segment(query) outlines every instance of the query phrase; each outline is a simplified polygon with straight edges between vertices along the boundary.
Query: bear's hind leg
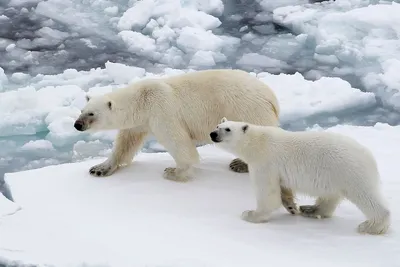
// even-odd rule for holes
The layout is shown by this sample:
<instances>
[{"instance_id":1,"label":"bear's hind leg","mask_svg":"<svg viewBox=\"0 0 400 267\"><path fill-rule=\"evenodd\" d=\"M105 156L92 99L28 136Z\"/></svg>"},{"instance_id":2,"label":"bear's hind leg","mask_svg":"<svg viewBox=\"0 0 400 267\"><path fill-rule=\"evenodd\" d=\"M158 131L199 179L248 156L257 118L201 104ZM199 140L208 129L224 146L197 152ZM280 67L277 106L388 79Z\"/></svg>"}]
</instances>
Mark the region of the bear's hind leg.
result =
<instances>
[{"instance_id":1,"label":"bear's hind leg","mask_svg":"<svg viewBox=\"0 0 400 267\"><path fill-rule=\"evenodd\" d=\"M94 166L90 168L89 173L94 176L101 177L109 176L115 172L121 164L130 164L132 160L134 155L141 147L148 133L142 132L136 132L130 129L119 130L119 132L116 139L114 148L112 153L107 160L100 164Z\"/></svg>"},{"instance_id":2,"label":"bear's hind leg","mask_svg":"<svg viewBox=\"0 0 400 267\"><path fill-rule=\"evenodd\" d=\"M300 206L300 210L301 214L305 217L316 218L320 219L323 218L327 218L331 217L339 204L343 198L339 195L333 196L325 197L321 197L317 198L315 205L306 205Z\"/></svg>"},{"instance_id":3,"label":"bear's hind leg","mask_svg":"<svg viewBox=\"0 0 400 267\"><path fill-rule=\"evenodd\" d=\"M177 128L166 132L173 133L177 133L179 136L169 136L164 133L154 133L156 137L158 142L165 147L169 154L174 158L176 165L175 167L169 167L164 170L163 177L168 180L179 182L185 182L189 181L193 164L198 163L200 157L196 147L189 136L186 132L177 132Z\"/></svg>"},{"instance_id":4,"label":"bear's hind leg","mask_svg":"<svg viewBox=\"0 0 400 267\"><path fill-rule=\"evenodd\" d=\"M169 167L165 168L163 176L165 179L177 182L188 182L190 177L191 165L187 164L177 164L177 166L175 167Z\"/></svg>"},{"instance_id":5,"label":"bear's hind leg","mask_svg":"<svg viewBox=\"0 0 400 267\"><path fill-rule=\"evenodd\" d=\"M248 165L242 160L238 158L235 159L230 162L229 166L230 170L231 170L238 173L247 173L249 172L248 167Z\"/></svg>"},{"instance_id":6,"label":"bear's hind leg","mask_svg":"<svg viewBox=\"0 0 400 267\"><path fill-rule=\"evenodd\" d=\"M383 204L382 197L378 192L370 192L365 190L362 192L352 192L351 194L347 194L347 199L356 205L364 214L367 218L367 220L363 222L358 226L357 231L362 234L366 234L377 235L385 234L388 230L390 226L391 216L389 209Z\"/></svg>"},{"instance_id":7,"label":"bear's hind leg","mask_svg":"<svg viewBox=\"0 0 400 267\"><path fill-rule=\"evenodd\" d=\"M174 159L176 163L176 167L169 167L165 169L163 177L168 180L179 182L188 182L190 178L192 169L192 165L198 163L200 158L197 150L195 144L194 146L189 138L187 142L181 142L180 144L176 144L176 147L171 146L170 149L168 144L166 147L171 155Z\"/></svg>"}]
</instances>

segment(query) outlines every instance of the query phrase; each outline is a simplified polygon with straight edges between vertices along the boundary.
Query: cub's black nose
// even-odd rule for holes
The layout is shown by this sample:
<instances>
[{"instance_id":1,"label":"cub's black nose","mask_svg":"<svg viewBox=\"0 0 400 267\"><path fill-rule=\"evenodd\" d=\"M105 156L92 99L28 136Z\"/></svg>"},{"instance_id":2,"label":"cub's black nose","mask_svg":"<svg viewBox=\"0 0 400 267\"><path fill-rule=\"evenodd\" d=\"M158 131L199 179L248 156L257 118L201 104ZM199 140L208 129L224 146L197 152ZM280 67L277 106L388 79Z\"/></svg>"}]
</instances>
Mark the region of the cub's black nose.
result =
<instances>
[{"instance_id":1,"label":"cub's black nose","mask_svg":"<svg viewBox=\"0 0 400 267\"><path fill-rule=\"evenodd\" d=\"M83 129L83 125L80 121L76 121L74 124L74 128L79 131L82 131Z\"/></svg>"},{"instance_id":2,"label":"cub's black nose","mask_svg":"<svg viewBox=\"0 0 400 267\"><path fill-rule=\"evenodd\" d=\"M215 142L216 140L217 142L218 133L215 131L214 131L210 133L210 136L211 140Z\"/></svg>"}]
</instances>

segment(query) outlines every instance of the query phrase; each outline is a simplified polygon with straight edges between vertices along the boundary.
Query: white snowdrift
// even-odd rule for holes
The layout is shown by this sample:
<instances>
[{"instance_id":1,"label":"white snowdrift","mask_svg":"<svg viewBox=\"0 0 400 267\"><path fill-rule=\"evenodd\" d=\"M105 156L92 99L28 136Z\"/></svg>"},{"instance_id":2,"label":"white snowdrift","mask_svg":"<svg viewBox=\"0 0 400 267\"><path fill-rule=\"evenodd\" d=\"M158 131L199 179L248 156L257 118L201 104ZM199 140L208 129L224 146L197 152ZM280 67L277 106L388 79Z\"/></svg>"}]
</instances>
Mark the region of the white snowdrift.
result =
<instances>
[{"instance_id":1,"label":"white snowdrift","mask_svg":"<svg viewBox=\"0 0 400 267\"><path fill-rule=\"evenodd\" d=\"M284 6L273 10L274 21L291 29L304 39L311 39L315 45L313 57L319 65L316 72L320 72L323 76L330 75L336 76L355 75L362 81L364 87L375 94L383 103L387 107L399 111L400 107L399 100L400 96L399 89L400 79L397 71L400 65L400 43L398 37L400 33L400 5L397 1L343 0L336 0L313 5Z\"/></svg>"},{"instance_id":2,"label":"white snowdrift","mask_svg":"<svg viewBox=\"0 0 400 267\"><path fill-rule=\"evenodd\" d=\"M344 111L353 112L374 106L376 103L375 95L372 93L366 93L356 88L352 88L350 84L342 79L329 77L323 77L318 80L314 81L305 80L299 72L292 75L285 74L273 75L266 72L258 74L258 78L270 86L274 91L278 98L281 108L280 121L287 122L327 113L336 114Z\"/></svg>"},{"instance_id":3,"label":"white snowdrift","mask_svg":"<svg viewBox=\"0 0 400 267\"><path fill-rule=\"evenodd\" d=\"M129 167L122 169L109 178L99 179L91 177L87 169L101 159L56 166L5 175L15 200L23 208L14 215L0 218L0 259L7 260L17 259L25 263L46 263L58 266L216 266L324 266L359 267L394 266L400 259L398 249L400 245L400 236L397 230L400 220L399 215L400 209L395 205L400 202L398 171L400 128L379 124L374 127L339 126L328 130L344 133L356 138L371 149L377 158L383 181L383 188L393 210L393 229L387 236L363 236L356 233L355 228L364 218L360 211L348 202L344 202L338 209L335 217L325 220L316 220L289 215L282 208L269 223L256 225L242 221L239 217L243 210L254 208L255 203L248 176L228 171L227 164L234 157L212 146L199 148L203 161L195 168L196 179L184 184L170 182L161 177L164 168L174 163L167 153L149 154L143 153L138 155L135 162ZM300 198L299 203L311 202Z\"/></svg>"}]
</instances>

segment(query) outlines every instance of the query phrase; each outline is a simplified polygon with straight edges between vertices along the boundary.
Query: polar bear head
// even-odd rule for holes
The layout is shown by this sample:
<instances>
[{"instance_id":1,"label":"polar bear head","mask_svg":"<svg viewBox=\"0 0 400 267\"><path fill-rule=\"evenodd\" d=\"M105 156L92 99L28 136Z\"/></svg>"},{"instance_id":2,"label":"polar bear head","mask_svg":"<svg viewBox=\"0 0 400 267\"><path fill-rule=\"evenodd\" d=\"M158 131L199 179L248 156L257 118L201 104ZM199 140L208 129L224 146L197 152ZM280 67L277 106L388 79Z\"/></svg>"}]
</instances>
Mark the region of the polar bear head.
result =
<instances>
[{"instance_id":1,"label":"polar bear head","mask_svg":"<svg viewBox=\"0 0 400 267\"><path fill-rule=\"evenodd\" d=\"M86 96L87 104L81 112L81 114L75 122L73 127L79 131L94 130L113 129L115 125L114 105L112 100L105 96L92 97Z\"/></svg>"},{"instance_id":2,"label":"polar bear head","mask_svg":"<svg viewBox=\"0 0 400 267\"><path fill-rule=\"evenodd\" d=\"M157 81L145 80L130 85L126 87L119 88L103 95L91 97L86 96L87 103L78 119L75 122L74 126L77 131L88 131L133 129L142 130L148 128L150 118L152 114L160 114L159 110L163 103L167 103L167 109L169 102L165 100L165 91L168 91L163 84Z\"/></svg>"},{"instance_id":3,"label":"polar bear head","mask_svg":"<svg viewBox=\"0 0 400 267\"><path fill-rule=\"evenodd\" d=\"M210 133L210 137L213 142L218 146L225 149L232 151L232 148L234 151L238 144L243 143L244 139L245 138L249 128L249 124L245 123L246 122L229 121L224 117L218 125L217 125L215 130Z\"/></svg>"}]
</instances>

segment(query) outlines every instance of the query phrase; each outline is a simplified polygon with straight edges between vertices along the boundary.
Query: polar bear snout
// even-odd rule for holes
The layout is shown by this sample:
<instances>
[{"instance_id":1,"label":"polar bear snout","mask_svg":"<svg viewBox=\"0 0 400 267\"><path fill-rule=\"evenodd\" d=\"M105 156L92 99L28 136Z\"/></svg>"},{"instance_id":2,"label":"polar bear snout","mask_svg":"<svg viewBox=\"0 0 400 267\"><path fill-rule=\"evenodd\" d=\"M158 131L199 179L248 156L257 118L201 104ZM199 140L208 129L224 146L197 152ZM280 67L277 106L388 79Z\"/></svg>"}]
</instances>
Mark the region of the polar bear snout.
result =
<instances>
[{"instance_id":1,"label":"polar bear snout","mask_svg":"<svg viewBox=\"0 0 400 267\"><path fill-rule=\"evenodd\" d=\"M85 117L82 118L82 116L76 120L74 124L74 128L79 131L86 131L90 127L91 121L92 120L89 120Z\"/></svg>"},{"instance_id":2,"label":"polar bear snout","mask_svg":"<svg viewBox=\"0 0 400 267\"><path fill-rule=\"evenodd\" d=\"M218 131L214 131L210 133L210 137L213 142L217 143L221 142L221 138L219 136Z\"/></svg>"},{"instance_id":3,"label":"polar bear snout","mask_svg":"<svg viewBox=\"0 0 400 267\"><path fill-rule=\"evenodd\" d=\"M96 115L92 112L83 112L76 120L74 124L74 128L79 131L85 131L90 129L88 128L92 128L93 124L96 120Z\"/></svg>"},{"instance_id":4,"label":"polar bear snout","mask_svg":"<svg viewBox=\"0 0 400 267\"><path fill-rule=\"evenodd\" d=\"M74 128L79 131L84 131L84 122L80 120L76 120L74 124Z\"/></svg>"}]
</instances>

